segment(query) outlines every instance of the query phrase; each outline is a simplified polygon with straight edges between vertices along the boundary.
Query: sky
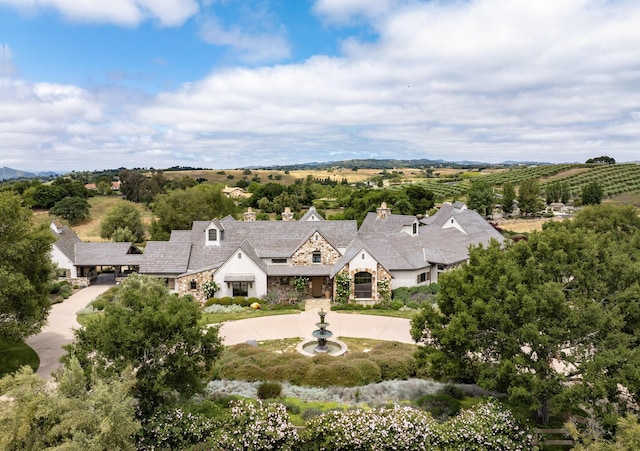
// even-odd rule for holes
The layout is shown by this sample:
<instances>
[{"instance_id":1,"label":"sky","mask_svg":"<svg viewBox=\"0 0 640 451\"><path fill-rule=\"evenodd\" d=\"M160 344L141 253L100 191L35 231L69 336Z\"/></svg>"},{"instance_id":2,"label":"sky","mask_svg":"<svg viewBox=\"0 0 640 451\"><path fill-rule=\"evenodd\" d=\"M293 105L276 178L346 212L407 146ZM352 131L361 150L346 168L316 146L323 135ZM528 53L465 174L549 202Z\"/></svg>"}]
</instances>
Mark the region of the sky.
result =
<instances>
[{"instance_id":1,"label":"sky","mask_svg":"<svg viewBox=\"0 0 640 451\"><path fill-rule=\"evenodd\" d=\"M185 166L219 169L370 158L468 160L495 163L506 161L580 162L605 154L619 161L640 161L640 0L107 0L0 0L0 165L27 171L86 171L126 167L163 168Z\"/></svg>"}]
</instances>

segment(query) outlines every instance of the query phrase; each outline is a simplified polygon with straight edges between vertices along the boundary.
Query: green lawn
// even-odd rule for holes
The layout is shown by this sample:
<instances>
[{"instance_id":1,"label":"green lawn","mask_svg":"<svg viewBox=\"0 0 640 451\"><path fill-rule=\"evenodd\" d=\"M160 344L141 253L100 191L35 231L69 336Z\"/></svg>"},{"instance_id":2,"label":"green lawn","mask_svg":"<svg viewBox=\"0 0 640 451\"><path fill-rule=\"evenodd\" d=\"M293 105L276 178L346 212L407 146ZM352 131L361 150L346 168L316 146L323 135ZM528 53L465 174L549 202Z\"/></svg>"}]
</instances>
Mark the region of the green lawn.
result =
<instances>
[{"instance_id":1,"label":"green lawn","mask_svg":"<svg viewBox=\"0 0 640 451\"><path fill-rule=\"evenodd\" d=\"M336 313L353 314L371 315L378 316L386 316L390 317L412 319L417 312L418 314L418 310L396 310L374 309L363 309L361 310L339 310L335 311Z\"/></svg>"},{"instance_id":2,"label":"green lawn","mask_svg":"<svg viewBox=\"0 0 640 451\"><path fill-rule=\"evenodd\" d=\"M34 350L23 342L11 343L0 341L0 378L15 371L21 367L21 366L28 365L35 371L38 369L40 362L38 355Z\"/></svg>"},{"instance_id":3,"label":"green lawn","mask_svg":"<svg viewBox=\"0 0 640 451\"><path fill-rule=\"evenodd\" d=\"M218 313L214 314L210 313L204 313L200 322L203 324L210 324L221 323L227 321L239 320L266 316L270 316L292 314L298 314L302 312L298 309L268 310L246 308L244 312L232 313Z\"/></svg>"}]
</instances>

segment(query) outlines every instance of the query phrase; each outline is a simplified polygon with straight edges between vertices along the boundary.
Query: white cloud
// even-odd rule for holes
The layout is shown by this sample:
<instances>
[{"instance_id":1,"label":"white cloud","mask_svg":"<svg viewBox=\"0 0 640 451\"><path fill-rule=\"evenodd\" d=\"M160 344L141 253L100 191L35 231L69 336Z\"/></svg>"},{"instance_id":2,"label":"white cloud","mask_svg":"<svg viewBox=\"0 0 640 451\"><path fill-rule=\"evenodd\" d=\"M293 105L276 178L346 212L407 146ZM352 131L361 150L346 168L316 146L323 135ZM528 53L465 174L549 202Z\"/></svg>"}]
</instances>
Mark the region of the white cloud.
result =
<instances>
[{"instance_id":1,"label":"white cloud","mask_svg":"<svg viewBox=\"0 0 640 451\"><path fill-rule=\"evenodd\" d=\"M211 17L201 26L200 35L204 41L215 45L231 47L234 51L240 60L253 63L262 63L267 62L278 61L290 57L290 48L284 32L280 30L274 33L266 32L256 32L252 33L247 31L238 25L232 25L227 27L216 17Z\"/></svg>"},{"instance_id":2,"label":"white cloud","mask_svg":"<svg viewBox=\"0 0 640 451\"><path fill-rule=\"evenodd\" d=\"M27 160L67 169L79 167L73 155L84 157L84 167L145 166L164 167L176 164L225 168L259 164L275 164L359 157L466 159L488 161L518 160L583 161L595 155L610 154L619 161L637 160L640 71L640 3L633 1L604 2L599 0L528 1L472 0L463 2L407 2L374 19L379 38L375 43L346 41L342 57L317 56L301 63L251 68L228 68L139 104L130 99L118 105L118 115L111 113L109 96L98 96L70 86L10 82L12 95L0 101L0 142L9 143L15 158L39 148L41 153ZM255 39L216 24L218 44L253 50Z\"/></svg>"},{"instance_id":3,"label":"white cloud","mask_svg":"<svg viewBox=\"0 0 640 451\"><path fill-rule=\"evenodd\" d=\"M369 0L316 0L313 6L315 12L330 22L341 24L349 23L360 18L364 18L369 19L381 16L401 4L407 2L407 0L377 0L373 1Z\"/></svg>"},{"instance_id":4,"label":"white cloud","mask_svg":"<svg viewBox=\"0 0 640 451\"><path fill-rule=\"evenodd\" d=\"M127 26L134 26L146 20L155 20L164 26L179 26L200 10L197 0L62 0L0 0L0 4L6 4L25 11L34 12L50 9L56 10L62 15L72 21L108 23Z\"/></svg>"}]
</instances>

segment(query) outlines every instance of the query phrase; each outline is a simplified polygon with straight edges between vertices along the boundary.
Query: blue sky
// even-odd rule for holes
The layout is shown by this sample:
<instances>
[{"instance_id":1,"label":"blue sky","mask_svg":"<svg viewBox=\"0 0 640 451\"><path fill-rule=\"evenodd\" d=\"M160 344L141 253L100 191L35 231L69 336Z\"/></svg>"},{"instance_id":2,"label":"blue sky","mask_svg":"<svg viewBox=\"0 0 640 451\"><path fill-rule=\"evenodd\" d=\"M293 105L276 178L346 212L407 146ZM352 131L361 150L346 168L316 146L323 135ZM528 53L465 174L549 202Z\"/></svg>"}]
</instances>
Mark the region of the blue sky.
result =
<instances>
[{"instance_id":1,"label":"blue sky","mask_svg":"<svg viewBox=\"0 0 640 451\"><path fill-rule=\"evenodd\" d=\"M25 170L89 170L120 167L167 167L175 165L220 168L362 158L422 158L498 162L507 160L578 161L609 154L619 161L640 160L640 2L633 0L512 0L508 2L497 0L109 0L0 0L0 165Z\"/></svg>"}]
</instances>

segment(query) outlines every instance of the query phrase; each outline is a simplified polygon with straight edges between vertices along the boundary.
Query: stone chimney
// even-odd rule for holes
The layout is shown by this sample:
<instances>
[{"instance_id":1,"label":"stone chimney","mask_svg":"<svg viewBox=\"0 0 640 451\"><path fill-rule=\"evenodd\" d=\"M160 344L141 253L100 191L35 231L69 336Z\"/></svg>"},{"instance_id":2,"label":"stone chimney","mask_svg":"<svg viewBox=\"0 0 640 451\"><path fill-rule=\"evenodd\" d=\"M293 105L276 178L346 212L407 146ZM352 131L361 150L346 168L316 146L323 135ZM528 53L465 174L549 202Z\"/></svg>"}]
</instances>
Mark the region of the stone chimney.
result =
<instances>
[{"instance_id":1,"label":"stone chimney","mask_svg":"<svg viewBox=\"0 0 640 451\"><path fill-rule=\"evenodd\" d=\"M391 213L391 209L387 208L387 206L386 202L382 202L380 207L376 209L378 219L386 219Z\"/></svg>"},{"instance_id":2,"label":"stone chimney","mask_svg":"<svg viewBox=\"0 0 640 451\"><path fill-rule=\"evenodd\" d=\"M282 220L285 221L291 221L294 219L294 215L291 211L290 207L285 207L285 209L283 213L281 215Z\"/></svg>"},{"instance_id":3,"label":"stone chimney","mask_svg":"<svg viewBox=\"0 0 640 451\"><path fill-rule=\"evenodd\" d=\"M256 220L256 213L252 211L252 208L250 207L249 206L247 210L244 214L244 221L249 222L257 221Z\"/></svg>"},{"instance_id":4,"label":"stone chimney","mask_svg":"<svg viewBox=\"0 0 640 451\"><path fill-rule=\"evenodd\" d=\"M61 234L62 233L63 225L57 220L53 220L50 225L50 229L55 233L57 234Z\"/></svg>"}]
</instances>

